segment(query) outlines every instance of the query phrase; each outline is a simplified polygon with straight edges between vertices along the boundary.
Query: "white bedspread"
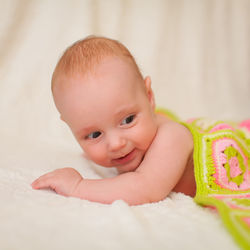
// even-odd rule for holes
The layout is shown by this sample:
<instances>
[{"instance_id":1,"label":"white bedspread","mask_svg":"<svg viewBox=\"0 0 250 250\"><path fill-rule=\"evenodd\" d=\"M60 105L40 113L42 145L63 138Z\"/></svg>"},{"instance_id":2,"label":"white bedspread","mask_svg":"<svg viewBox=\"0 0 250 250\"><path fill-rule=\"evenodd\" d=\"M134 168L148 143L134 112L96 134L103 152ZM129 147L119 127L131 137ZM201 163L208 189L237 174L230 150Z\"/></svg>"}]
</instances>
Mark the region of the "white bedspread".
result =
<instances>
[{"instance_id":1,"label":"white bedspread","mask_svg":"<svg viewBox=\"0 0 250 250\"><path fill-rule=\"evenodd\" d=\"M151 75L158 105L170 108L184 118L200 115L218 117L229 119L242 119L250 116L250 79L249 74L250 54L249 28L250 18L250 2L242 0L228 1L193 0L187 1L143 0L110 0L104 1L70 0L0 0L0 169L0 250L22 250L105 249L109 250L130 249L188 249L192 250L208 249L221 249L234 250L238 248L214 211L197 206L189 196L173 193L161 202L130 207L124 201L117 201L110 205L104 205L74 198L67 198L60 196L49 190L32 190L30 183L40 175L57 168L69 166L75 168L86 178L101 178L115 175L115 170L106 170L92 164L86 160L67 127L62 123L54 106L50 90L50 77L59 56L65 48L73 42L90 34L105 35L122 41L134 54L145 76Z\"/></svg>"}]
</instances>

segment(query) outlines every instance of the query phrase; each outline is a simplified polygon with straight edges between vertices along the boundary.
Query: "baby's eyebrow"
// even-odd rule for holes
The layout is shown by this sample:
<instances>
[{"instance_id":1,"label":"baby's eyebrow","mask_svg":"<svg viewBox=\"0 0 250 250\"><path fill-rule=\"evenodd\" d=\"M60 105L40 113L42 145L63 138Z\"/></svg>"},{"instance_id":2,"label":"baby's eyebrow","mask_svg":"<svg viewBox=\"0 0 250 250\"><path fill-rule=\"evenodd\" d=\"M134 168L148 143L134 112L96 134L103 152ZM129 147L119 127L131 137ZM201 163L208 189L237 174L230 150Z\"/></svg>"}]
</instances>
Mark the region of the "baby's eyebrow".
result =
<instances>
[{"instance_id":1,"label":"baby's eyebrow","mask_svg":"<svg viewBox=\"0 0 250 250\"><path fill-rule=\"evenodd\" d=\"M93 128L91 127L85 127L76 132L77 137L78 136L82 136L80 135L91 133L89 132L93 131Z\"/></svg>"},{"instance_id":2,"label":"baby's eyebrow","mask_svg":"<svg viewBox=\"0 0 250 250\"><path fill-rule=\"evenodd\" d=\"M131 106L127 106L116 111L118 112L115 112L115 116L121 116L127 113L128 112L133 111L131 110L135 109L135 106L133 105L129 105Z\"/></svg>"},{"instance_id":3,"label":"baby's eyebrow","mask_svg":"<svg viewBox=\"0 0 250 250\"><path fill-rule=\"evenodd\" d=\"M118 111L114 114L115 117L119 117L123 115L125 115L123 114L127 112L125 111L127 110L123 109Z\"/></svg>"}]
</instances>

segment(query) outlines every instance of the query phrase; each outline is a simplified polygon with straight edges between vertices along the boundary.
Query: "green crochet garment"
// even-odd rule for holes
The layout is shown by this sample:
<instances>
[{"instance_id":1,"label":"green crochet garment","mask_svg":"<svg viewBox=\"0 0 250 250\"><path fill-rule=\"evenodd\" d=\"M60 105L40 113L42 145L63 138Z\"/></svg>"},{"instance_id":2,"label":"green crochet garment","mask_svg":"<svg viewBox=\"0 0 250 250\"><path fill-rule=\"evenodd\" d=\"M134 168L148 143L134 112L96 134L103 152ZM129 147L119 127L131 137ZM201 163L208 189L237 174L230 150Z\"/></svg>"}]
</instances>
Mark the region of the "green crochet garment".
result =
<instances>
[{"instance_id":1,"label":"green crochet garment","mask_svg":"<svg viewBox=\"0 0 250 250\"><path fill-rule=\"evenodd\" d=\"M187 127L192 132L194 143L194 154L193 152L195 176L197 190L196 191L195 202L202 205L216 208L227 228L241 248L246 249L250 249L250 119L239 123L233 122L218 121L201 118L196 118L183 122L170 112L164 109L157 109L157 113L162 113Z\"/></svg>"}]
</instances>

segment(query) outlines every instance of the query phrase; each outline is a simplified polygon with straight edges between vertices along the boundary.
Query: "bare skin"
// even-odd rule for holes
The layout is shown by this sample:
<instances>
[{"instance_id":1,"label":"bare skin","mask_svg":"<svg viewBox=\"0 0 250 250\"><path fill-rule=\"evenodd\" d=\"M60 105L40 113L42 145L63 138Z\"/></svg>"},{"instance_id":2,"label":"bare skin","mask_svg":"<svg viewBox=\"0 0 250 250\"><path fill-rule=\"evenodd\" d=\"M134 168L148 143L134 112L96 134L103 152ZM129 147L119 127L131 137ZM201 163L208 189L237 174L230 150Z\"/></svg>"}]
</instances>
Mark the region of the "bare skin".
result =
<instances>
[{"instance_id":1,"label":"bare skin","mask_svg":"<svg viewBox=\"0 0 250 250\"><path fill-rule=\"evenodd\" d=\"M194 197L196 192L196 185L194 173L193 154L193 149L192 149L188 158L183 174L180 179L176 185L173 189L174 192L179 192L183 193L192 197ZM169 119L160 114L159 116L163 116L161 117L163 124L165 121Z\"/></svg>"},{"instance_id":2,"label":"bare skin","mask_svg":"<svg viewBox=\"0 0 250 250\"><path fill-rule=\"evenodd\" d=\"M192 135L186 127L154 112L155 104L150 78L139 79L129 65L125 61L118 58L108 57L97 67L96 74L80 75L70 78L60 77L60 85L54 92L54 98L57 108L61 115L62 120L67 123L75 137L87 156L96 163L105 167L116 167L120 175L115 177L98 180L85 179L75 170L71 168L65 168L56 170L40 177L31 184L34 189L50 188L59 194L66 196L71 196L92 201L110 204L117 199L121 199L132 205L161 201L172 191L181 192L191 196L195 195L195 185L192 160L193 144Z\"/></svg>"}]
</instances>

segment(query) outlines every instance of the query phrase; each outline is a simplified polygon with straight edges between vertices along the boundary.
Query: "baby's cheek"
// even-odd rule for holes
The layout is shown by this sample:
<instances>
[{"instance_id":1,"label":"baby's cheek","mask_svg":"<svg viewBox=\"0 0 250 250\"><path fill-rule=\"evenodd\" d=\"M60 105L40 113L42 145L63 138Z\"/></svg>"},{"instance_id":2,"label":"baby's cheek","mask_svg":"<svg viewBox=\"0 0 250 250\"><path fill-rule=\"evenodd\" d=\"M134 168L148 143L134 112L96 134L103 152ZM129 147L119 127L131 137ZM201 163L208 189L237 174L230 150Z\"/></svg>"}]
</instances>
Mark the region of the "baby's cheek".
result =
<instances>
[{"instance_id":1,"label":"baby's cheek","mask_svg":"<svg viewBox=\"0 0 250 250\"><path fill-rule=\"evenodd\" d=\"M96 163L97 164L103 166L108 166L110 165L108 160L107 153L103 150L99 149L95 149L97 150L85 152L89 159Z\"/></svg>"},{"instance_id":2,"label":"baby's cheek","mask_svg":"<svg viewBox=\"0 0 250 250\"><path fill-rule=\"evenodd\" d=\"M156 134L157 130L157 128L152 124L148 124L145 126L141 126L141 127L138 132L138 142L140 142L141 146L143 149L147 149L149 147L153 140Z\"/></svg>"}]
</instances>

